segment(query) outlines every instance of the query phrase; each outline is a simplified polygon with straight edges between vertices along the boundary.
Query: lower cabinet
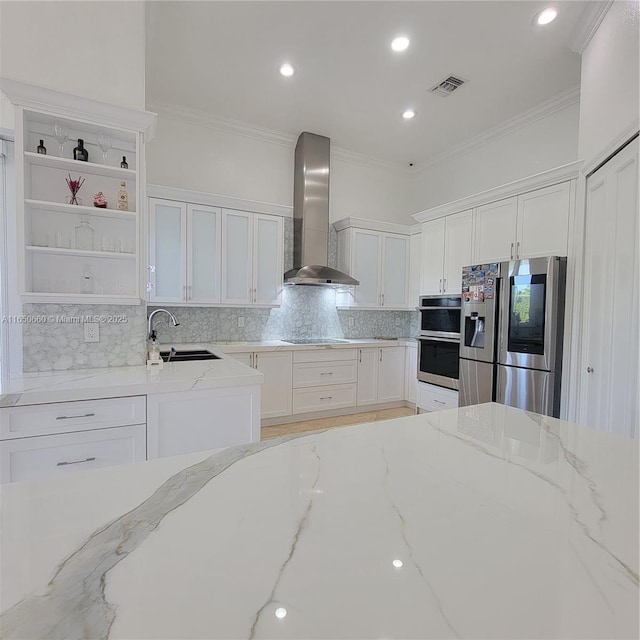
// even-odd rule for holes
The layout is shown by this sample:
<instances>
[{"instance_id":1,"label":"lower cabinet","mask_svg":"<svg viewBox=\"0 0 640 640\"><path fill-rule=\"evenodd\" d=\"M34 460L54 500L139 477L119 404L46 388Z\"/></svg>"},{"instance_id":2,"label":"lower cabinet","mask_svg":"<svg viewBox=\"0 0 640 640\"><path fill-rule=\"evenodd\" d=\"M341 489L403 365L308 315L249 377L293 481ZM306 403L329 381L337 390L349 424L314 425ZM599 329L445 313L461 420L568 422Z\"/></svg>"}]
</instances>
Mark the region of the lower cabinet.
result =
<instances>
[{"instance_id":1,"label":"lower cabinet","mask_svg":"<svg viewBox=\"0 0 640 640\"><path fill-rule=\"evenodd\" d=\"M243 444L260 440L260 386L250 386L197 391L168 393L147 396L147 458L151 459Z\"/></svg>"},{"instance_id":2,"label":"lower cabinet","mask_svg":"<svg viewBox=\"0 0 640 640\"><path fill-rule=\"evenodd\" d=\"M231 353L230 356L246 365L256 369L264 374L264 381L261 390L261 418L271 418L291 415L292 411L292 352L288 351L262 352L253 352Z\"/></svg>"},{"instance_id":3,"label":"lower cabinet","mask_svg":"<svg viewBox=\"0 0 640 640\"><path fill-rule=\"evenodd\" d=\"M418 408L426 412L439 411L456 408L458 407L458 392L456 391L418 381L417 388L417 404Z\"/></svg>"},{"instance_id":4,"label":"lower cabinet","mask_svg":"<svg viewBox=\"0 0 640 640\"><path fill-rule=\"evenodd\" d=\"M409 345L406 349L405 383L405 400L413 404L416 404L417 394L417 345Z\"/></svg>"},{"instance_id":5,"label":"lower cabinet","mask_svg":"<svg viewBox=\"0 0 640 640\"><path fill-rule=\"evenodd\" d=\"M397 347L362 348L358 350L358 368L357 405L362 406L370 404L379 404L404 400L405 360L405 347Z\"/></svg>"}]
</instances>

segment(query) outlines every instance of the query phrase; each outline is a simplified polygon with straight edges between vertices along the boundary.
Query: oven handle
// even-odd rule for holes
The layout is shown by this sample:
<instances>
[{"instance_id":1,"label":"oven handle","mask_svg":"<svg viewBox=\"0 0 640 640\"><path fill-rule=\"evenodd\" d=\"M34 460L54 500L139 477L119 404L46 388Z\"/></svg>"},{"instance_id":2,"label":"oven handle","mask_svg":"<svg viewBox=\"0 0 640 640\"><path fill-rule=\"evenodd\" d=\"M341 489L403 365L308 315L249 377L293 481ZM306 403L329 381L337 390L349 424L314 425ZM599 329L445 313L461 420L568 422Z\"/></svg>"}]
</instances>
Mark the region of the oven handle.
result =
<instances>
[{"instance_id":1,"label":"oven handle","mask_svg":"<svg viewBox=\"0 0 640 640\"><path fill-rule=\"evenodd\" d=\"M431 311L452 310L461 310L461 306L455 307L425 307L419 306L414 308L419 311Z\"/></svg>"},{"instance_id":2,"label":"oven handle","mask_svg":"<svg viewBox=\"0 0 640 640\"><path fill-rule=\"evenodd\" d=\"M456 343L460 344L460 339L458 338L435 337L424 336L417 336L416 338L418 341L425 340L440 342Z\"/></svg>"}]
</instances>

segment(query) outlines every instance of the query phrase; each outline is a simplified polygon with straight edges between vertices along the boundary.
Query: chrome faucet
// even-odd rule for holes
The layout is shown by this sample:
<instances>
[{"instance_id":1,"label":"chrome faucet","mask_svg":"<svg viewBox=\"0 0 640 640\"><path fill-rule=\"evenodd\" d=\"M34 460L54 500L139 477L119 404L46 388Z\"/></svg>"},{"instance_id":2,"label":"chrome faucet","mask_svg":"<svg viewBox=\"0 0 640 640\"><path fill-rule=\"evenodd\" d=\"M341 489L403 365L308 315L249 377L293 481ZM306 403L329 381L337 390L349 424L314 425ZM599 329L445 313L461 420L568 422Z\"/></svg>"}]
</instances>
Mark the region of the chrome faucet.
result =
<instances>
[{"instance_id":1,"label":"chrome faucet","mask_svg":"<svg viewBox=\"0 0 640 640\"><path fill-rule=\"evenodd\" d=\"M148 318L148 338L151 340L155 340L157 335L155 331L152 326L152 320L155 314L162 312L168 314L172 322L172 326L177 326L180 324L175 316L169 311L163 308L159 308L151 312Z\"/></svg>"}]
</instances>

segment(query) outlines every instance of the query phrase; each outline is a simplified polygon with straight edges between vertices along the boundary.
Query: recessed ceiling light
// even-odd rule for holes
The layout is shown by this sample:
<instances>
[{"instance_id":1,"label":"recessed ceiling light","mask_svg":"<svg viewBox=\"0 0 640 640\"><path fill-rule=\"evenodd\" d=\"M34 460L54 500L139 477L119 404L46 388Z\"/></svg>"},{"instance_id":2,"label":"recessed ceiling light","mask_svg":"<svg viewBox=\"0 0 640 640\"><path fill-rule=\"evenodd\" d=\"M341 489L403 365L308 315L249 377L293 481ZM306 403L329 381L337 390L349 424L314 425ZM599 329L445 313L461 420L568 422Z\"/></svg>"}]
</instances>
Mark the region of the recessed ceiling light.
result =
<instances>
[{"instance_id":1,"label":"recessed ceiling light","mask_svg":"<svg viewBox=\"0 0 640 640\"><path fill-rule=\"evenodd\" d=\"M412 119L415 115L415 111L412 109L408 109L403 112L402 117L405 119Z\"/></svg>"},{"instance_id":2,"label":"recessed ceiling light","mask_svg":"<svg viewBox=\"0 0 640 640\"><path fill-rule=\"evenodd\" d=\"M287 611L284 607L280 607L275 610L275 616L280 619L282 619L287 616Z\"/></svg>"},{"instance_id":3,"label":"recessed ceiling light","mask_svg":"<svg viewBox=\"0 0 640 640\"><path fill-rule=\"evenodd\" d=\"M280 66L279 70L280 74L284 76L285 77L289 77L293 76L295 72L295 68L289 63L285 63Z\"/></svg>"},{"instance_id":4,"label":"recessed ceiling light","mask_svg":"<svg viewBox=\"0 0 640 640\"><path fill-rule=\"evenodd\" d=\"M405 36L398 36L391 42L391 46L392 50L396 52L400 52L405 51L408 47L410 43L409 39Z\"/></svg>"},{"instance_id":5,"label":"recessed ceiling light","mask_svg":"<svg viewBox=\"0 0 640 640\"><path fill-rule=\"evenodd\" d=\"M398 559L394 559L392 563L395 568L400 568L403 566L403 562L402 561Z\"/></svg>"},{"instance_id":6,"label":"recessed ceiling light","mask_svg":"<svg viewBox=\"0 0 640 640\"><path fill-rule=\"evenodd\" d=\"M554 20L557 16L558 11L554 8L547 8L537 15L535 19L536 24L540 25L544 25L548 24Z\"/></svg>"}]
</instances>

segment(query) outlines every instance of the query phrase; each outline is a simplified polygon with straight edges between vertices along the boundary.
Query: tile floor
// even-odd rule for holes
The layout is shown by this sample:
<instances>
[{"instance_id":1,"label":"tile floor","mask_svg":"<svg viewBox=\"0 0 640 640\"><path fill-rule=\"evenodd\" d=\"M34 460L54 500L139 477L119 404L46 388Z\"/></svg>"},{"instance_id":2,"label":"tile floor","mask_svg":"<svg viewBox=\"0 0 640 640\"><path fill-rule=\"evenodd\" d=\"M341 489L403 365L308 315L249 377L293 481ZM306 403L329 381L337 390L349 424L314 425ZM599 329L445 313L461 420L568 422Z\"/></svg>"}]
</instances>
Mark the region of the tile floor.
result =
<instances>
[{"instance_id":1,"label":"tile floor","mask_svg":"<svg viewBox=\"0 0 640 640\"><path fill-rule=\"evenodd\" d=\"M408 416L415 415L415 410L405 407L394 408L318 419L291 423L261 428L261 439L264 440L291 434L310 432L332 428L378 421Z\"/></svg>"}]
</instances>

